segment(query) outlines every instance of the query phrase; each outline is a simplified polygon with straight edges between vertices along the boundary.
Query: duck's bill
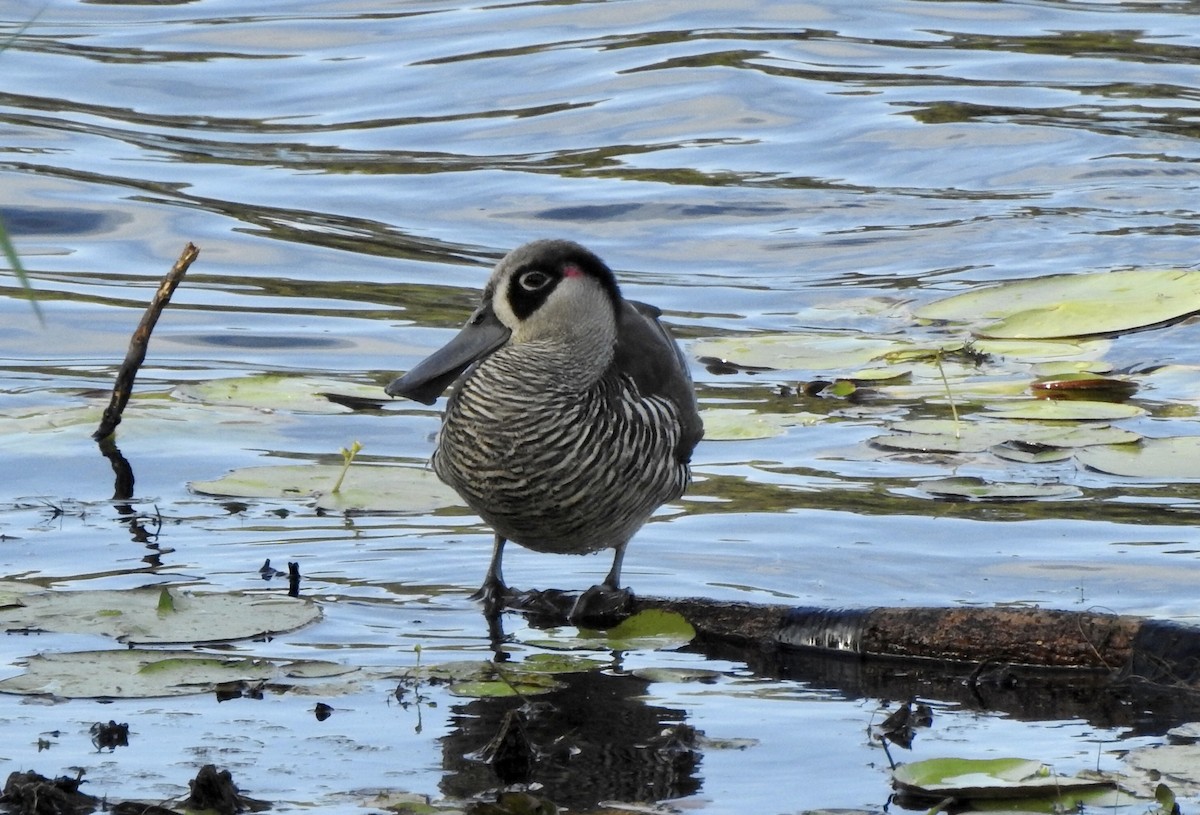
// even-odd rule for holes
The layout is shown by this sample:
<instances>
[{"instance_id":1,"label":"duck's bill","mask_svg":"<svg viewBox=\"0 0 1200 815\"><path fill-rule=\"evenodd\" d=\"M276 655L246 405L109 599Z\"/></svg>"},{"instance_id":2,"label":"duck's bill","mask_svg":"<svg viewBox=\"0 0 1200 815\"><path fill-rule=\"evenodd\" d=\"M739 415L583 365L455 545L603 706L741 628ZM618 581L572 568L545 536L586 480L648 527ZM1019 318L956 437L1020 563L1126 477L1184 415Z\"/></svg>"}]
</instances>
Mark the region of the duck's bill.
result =
<instances>
[{"instance_id":1,"label":"duck's bill","mask_svg":"<svg viewBox=\"0 0 1200 815\"><path fill-rule=\"evenodd\" d=\"M510 330L497 320L489 307L481 307L449 343L416 365L412 370L390 383L385 389L386 394L412 399L425 404L432 404L471 365L499 348L510 337Z\"/></svg>"}]
</instances>

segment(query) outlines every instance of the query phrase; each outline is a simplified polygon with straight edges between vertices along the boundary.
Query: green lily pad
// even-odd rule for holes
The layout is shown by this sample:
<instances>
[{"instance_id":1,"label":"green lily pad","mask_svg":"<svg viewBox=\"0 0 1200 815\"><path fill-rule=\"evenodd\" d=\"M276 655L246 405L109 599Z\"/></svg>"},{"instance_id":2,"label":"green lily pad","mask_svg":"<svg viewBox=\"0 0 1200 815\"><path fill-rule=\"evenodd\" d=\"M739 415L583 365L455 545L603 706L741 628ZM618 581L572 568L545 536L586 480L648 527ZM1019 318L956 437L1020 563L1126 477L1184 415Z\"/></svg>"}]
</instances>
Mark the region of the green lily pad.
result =
<instances>
[{"instance_id":1,"label":"green lily pad","mask_svg":"<svg viewBox=\"0 0 1200 815\"><path fill-rule=\"evenodd\" d=\"M279 682L291 685L305 676L330 677L352 673L358 669L333 663L310 660L272 662L264 659L199 653L192 650L115 649L111 650L40 654L24 658L25 673L0 681L0 693L23 694L49 694L65 698L145 698L186 695L211 692L218 686L233 683Z\"/></svg>"},{"instance_id":2,"label":"green lily pad","mask_svg":"<svg viewBox=\"0 0 1200 815\"><path fill-rule=\"evenodd\" d=\"M1005 460L1026 464L1043 464L1059 462L1070 460L1073 456L1073 450L1057 447L1046 447L1005 442L989 448L990 452L998 458Z\"/></svg>"},{"instance_id":3,"label":"green lily pad","mask_svg":"<svg viewBox=\"0 0 1200 815\"><path fill-rule=\"evenodd\" d=\"M990 415L998 418L1039 420L1046 421L1090 421L1126 419L1145 415L1147 411L1137 406L1122 403L1082 400L1051 400L1034 399L1000 403L985 406Z\"/></svg>"},{"instance_id":4,"label":"green lily pad","mask_svg":"<svg viewBox=\"0 0 1200 815\"><path fill-rule=\"evenodd\" d=\"M909 378L912 374L912 368L886 367L884 368L872 368L860 369L844 377L857 384L872 385Z\"/></svg>"},{"instance_id":5,"label":"green lily pad","mask_svg":"<svg viewBox=\"0 0 1200 815\"><path fill-rule=\"evenodd\" d=\"M976 759L952 758L936 758L902 765L893 770L893 783L900 790L939 798L952 797L964 799L1039 797L1075 790L1094 789L1098 787L1112 788L1116 785L1110 779L1101 779L1063 776L1052 773L1046 765L1038 761L1016 758Z\"/></svg>"},{"instance_id":6,"label":"green lily pad","mask_svg":"<svg viewBox=\"0 0 1200 815\"><path fill-rule=\"evenodd\" d=\"M1012 282L968 292L928 304L914 311L918 319L972 322L974 332L981 336L997 338L1055 338L1118 333L1160 324L1200 311L1200 272L1183 270L1127 270L1088 274L1062 275Z\"/></svg>"},{"instance_id":7,"label":"green lily pad","mask_svg":"<svg viewBox=\"0 0 1200 815\"><path fill-rule=\"evenodd\" d=\"M919 419L893 423L890 428L894 432L871 439L871 444L888 449L927 452L953 452L960 453L981 452L1006 443L1063 448L1077 448L1086 446L1131 443L1141 438L1138 434L1108 425L1053 425L1024 421L977 420L954 422L948 419Z\"/></svg>"},{"instance_id":8,"label":"green lily pad","mask_svg":"<svg viewBox=\"0 0 1200 815\"><path fill-rule=\"evenodd\" d=\"M551 650L609 650L613 651L658 650L676 648L686 644L695 638L696 631L679 613L655 609L647 609L632 616L613 628L603 631L581 628L573 635L559 635L558 629L552 629L547 632L558 636L526 640L528 644Z\"/></svg>"},{"instance_id":9,"label":"green lily pad","mask_svg":"<svg viewBox=\"0 0 1200 815\"><path fill-rule=\"evenodd\" d=\"M761 334L705 340L693 344L692 353L699 357L712 357L744 366L784 370L843 370L863 367L889 353L912 345L905 341L883 339L869 336L804 332L777 334Z\"/></svg>"},{"instance_id":10,"label":"green lily pad","mask_svg":"<svg viewBox=\"0 0 1200 815\"><path fill-rule=\"evenodd\" d=\"M763 439L784 435L790 427L814 424L825 418L817 414L807 412L785 413L761 413L747 409L723 408L713 408L702 411L706 441L720 441Z\"/></svg>"},{"instance_id":11,"label":"green lily pad","mask_svg":"<svg viewBox=\"0 0 1200 815\"><path fill-rule=\"evenodd\" d=\"M250 376L228 378L180 385L172 392L177 398L188 401L197 401L213 405L228 405L265 410L284 410L301 413L343 413L350 409L322 395L329 392L385 402L386 397L379 385L283 374L260 374Z\"/></svg>"},{"instance_id":12,"label":"green lily pad","mask_svg":"<svg viewBox=\"0 0 1200 815\"><path fill-rule=\"evenodd\" d=\"M1181 480L1200 479L1200 437L1186 436L1169 438L1143 439L1135 444L1126 444L1088 448L1077 452L1076 457L1078 462L1091 469L1119 476L1146 478L1162 480Z\"/></svg>"},{"instance_id":13,"label":"green lily pad","mask_svg":"<svg viewBox=\"0 0 1200 815\"><path fill-rule=\"evenodd\" d=\"M412 467L351 464L337 494L331 491L344 469L339 465L303 464L299 465L258 466L233 471L217 480L190 482L189 489L201 494L225 497L273 499L280 498L302 501L314 500L318 508L339 511L429 512L438 509L463 506L463 502L451 488L445 485L428 469Z\"/></svg>"},{"instance_id":14,"label":"green lily pad","mask_svg":"<svg viewBox=\"0 0 1200 815\"><path fill-rule=\"evenodd\" d=\"M604 639L607 648L614 650L663 649L683 646L696 636L695 628L681 615L675 612L658 609L646 609L629 617L616 626L605 631L580 630L582 635Z\"/></svg>"},{"instance_id":15,"label":"green lily pad","mask_svg":"<svg viewBox=\"0 0 1200 815\"><path fill-rule=\"evenodd\" d=\"M1000 501L1021 501L1041 499L1060 499L1078 497L1082 492L1077 488L1062 484L1038 484L990 482L974 477L951 477L921 482L919 486L924 492L940 497L973 500Z\"/></svg>"},{"instance_id":16,"label":"green lily pad","mask_svg":"<svg viewBox=\"0 0 1200 815\"><path fill-rule=\"evenodd\" d=\"M175 588L142 588L127 590L48 591L20 594L0 610L0 628L8 630L26 630L105 635L130 644L202 643L254 638L298 629L321 618L320 608L309 601L275 595L229 593L194 594Z\"/></svg>"}]
</instances>

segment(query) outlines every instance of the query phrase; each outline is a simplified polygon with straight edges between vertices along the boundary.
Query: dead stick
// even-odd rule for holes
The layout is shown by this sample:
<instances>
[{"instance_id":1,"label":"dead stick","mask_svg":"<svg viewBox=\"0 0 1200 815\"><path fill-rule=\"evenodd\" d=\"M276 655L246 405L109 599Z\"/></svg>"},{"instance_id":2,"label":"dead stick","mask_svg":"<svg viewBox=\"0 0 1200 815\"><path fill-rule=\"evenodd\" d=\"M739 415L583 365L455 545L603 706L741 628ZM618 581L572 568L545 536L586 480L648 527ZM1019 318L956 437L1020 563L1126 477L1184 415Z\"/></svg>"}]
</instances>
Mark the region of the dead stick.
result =
<instances>
[{"instance_id":1,"label":"dead stick","mask_svg":"<svg viewBox=\"0 0 1200 815\"><path fill-rule=\"evenodd\" d=\"M188 269L199 253L198 247L189 242L174 265L164 278L131 338L129 348L117 375L110 404L104 411L100 425L93 435L93 440L100 441L111 435L119 424L124 410L130 397L136 376L145 359L150 336L163 310Z\"/></svg>"}]
</instances>

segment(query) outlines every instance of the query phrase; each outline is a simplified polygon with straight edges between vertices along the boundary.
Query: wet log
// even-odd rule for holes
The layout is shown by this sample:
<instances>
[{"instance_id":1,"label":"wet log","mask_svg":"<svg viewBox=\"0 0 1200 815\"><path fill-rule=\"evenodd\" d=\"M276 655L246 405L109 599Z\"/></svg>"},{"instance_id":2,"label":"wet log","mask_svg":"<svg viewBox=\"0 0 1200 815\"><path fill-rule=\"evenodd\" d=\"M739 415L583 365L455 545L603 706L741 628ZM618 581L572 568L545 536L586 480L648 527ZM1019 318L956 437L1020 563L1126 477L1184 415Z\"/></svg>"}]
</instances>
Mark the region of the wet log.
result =
<instances>
[{"instance_id":1,"label":"wet log","mask_svg":"<svg viewBox=\"0 0 1200 815\"><path fill-rule=\"evenodd\" d=\"M126 356L118 372L110 401L103 414L100 424L92 436L95 441L101 441L112 435L121 420L123 412L131 395L136 376L145 359L151 334L161 314L189 267L198 255L199 249L189 242L176 262L164 277L132 336Z\"/></svg>"},{"instance_id":2,"label":"wet log","mask_svg":"<svg viewBox=\"0 0 1200 815\"><path fill-rule=\"evenodd\" d=\"M976 669L1003 667L1092 672L1100 675L1200 687L1200 629L1168 621L1089 611L1074 611L1021 607L950 607L827 609L717 601L701 598L632 597L630 613L653 609L679 612L696 630L696 642L700 647L723 645L758 652L801 651L842 655L858 659L951 664ZM523 610L536 606L539 625L561 615L556 624L566 624L575 596L541 591L538 603L521 602Z\"/></svg>"}]
</instances>

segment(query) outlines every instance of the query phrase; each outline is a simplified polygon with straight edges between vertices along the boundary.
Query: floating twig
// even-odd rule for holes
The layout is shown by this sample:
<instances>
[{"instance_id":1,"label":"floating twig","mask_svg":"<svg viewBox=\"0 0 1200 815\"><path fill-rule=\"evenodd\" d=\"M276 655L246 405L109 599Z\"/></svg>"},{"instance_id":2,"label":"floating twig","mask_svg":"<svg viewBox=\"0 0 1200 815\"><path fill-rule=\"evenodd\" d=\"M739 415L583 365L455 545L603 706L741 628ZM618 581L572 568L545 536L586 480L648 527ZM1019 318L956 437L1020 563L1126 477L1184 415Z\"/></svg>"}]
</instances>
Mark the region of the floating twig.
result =
<instances>
[{"instance_id":1,"label":"floating twig","mask_svg":"<svg viewBox=\"0 0 1200 815\"><path fill-rule=\"evenodd\" d=\"M145 359L150 336L160 315L191 264L199 254L198 248L189 242L174 265L164 278L131 338L129 349L117 375L110 404L105 410L98 428L93 434L93 440L100 441L111 435L120 423L122 414L129 400L137 373Z\"/></svg>"}]
</instances>

